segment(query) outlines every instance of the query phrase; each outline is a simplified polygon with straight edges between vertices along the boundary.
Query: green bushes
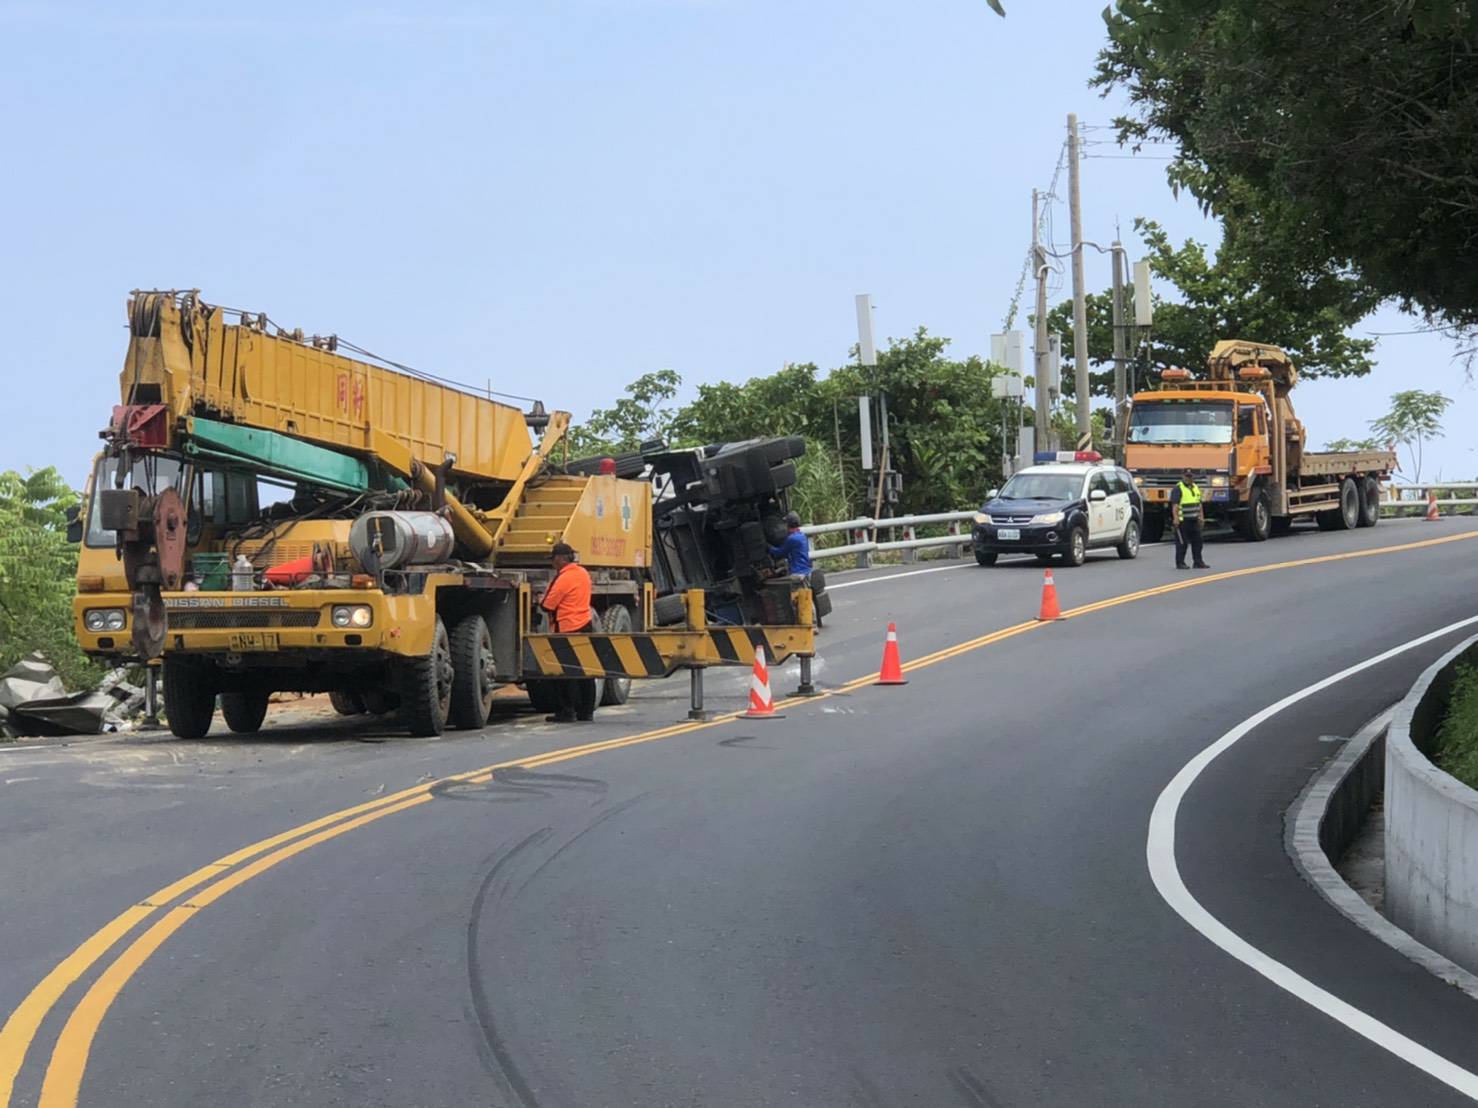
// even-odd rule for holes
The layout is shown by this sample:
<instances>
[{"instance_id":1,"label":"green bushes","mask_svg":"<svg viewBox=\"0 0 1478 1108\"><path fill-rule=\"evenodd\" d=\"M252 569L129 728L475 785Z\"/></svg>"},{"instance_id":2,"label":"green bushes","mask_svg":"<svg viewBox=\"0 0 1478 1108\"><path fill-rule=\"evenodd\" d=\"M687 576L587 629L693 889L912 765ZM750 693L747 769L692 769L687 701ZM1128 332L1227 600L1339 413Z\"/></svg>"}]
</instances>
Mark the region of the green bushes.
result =
<instances>
[{"instance_id":1,"label":"green bushes","mask_svg":"<svg viewBox=\"0 0 1478 1108\"><path fill-rule=\"evenodd\" d=\"M53 467L23 475L12 471L0 473L0 672L37 649L51 662L70 689L91 688L103 671L80 651L72 632L71 602L75 591L77 551L66 539L66 510L77 504L78 497Z\"/></svg>"},{"instance_id":2,"label":"green bushes","mask_svg":"<svg viewBox=\"0 0 1478 1108\"><path fill-rule=\"evenodd\" d=\"M1438 766L1470 787L1478 789L1478 667L1464 665L1457 668L1445 718L1437 733L1437 745L1433 759Z\"/></svg>"}]
</instances>

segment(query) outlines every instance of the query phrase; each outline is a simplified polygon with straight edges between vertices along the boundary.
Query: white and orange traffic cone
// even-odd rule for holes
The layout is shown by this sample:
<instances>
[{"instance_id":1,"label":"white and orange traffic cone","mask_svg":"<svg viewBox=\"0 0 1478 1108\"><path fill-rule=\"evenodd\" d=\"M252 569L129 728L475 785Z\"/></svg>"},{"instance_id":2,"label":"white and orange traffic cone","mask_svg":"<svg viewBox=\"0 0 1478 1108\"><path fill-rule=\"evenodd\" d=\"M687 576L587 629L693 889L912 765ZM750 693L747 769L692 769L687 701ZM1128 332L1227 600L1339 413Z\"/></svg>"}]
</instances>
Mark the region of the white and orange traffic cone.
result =
<instances>
[{"instance_id":1,"label":"white and orange traffic cone","mask_svg":"<svg viewBox=\"0 0 1478 1108\"><path fill-rule=\"evenodd\" d=\"M888 624L883 656L879 676L875 684L880 685L905 685L907 681L903 674L895 622Z\"/></svg>"},{"instance_id":2,"label":"white and orange traffic cone","mask_svg":"<svg viewBox=\"0 0 1478 1108\"><path fill-rule=\"evenodd\" d=\"M1050 569L1046 569L1044 578L1038 621L1056 621L1064 618L1061 614L1052 573Z\"/></svg>"},{"instance_id":3,"label":"white and orange traffic cone","mask_svg":"<svg viewBox=\"0 0 1478 1108\"><path fill-rule=\"evenodd\" d=\"M1434 490L1429 490L1428 495L1428 501L1425 521L1438 521L1440 517L1436 494Z\"/></svg>"},{"instance_id":4,"label":"white and orange traffic cone","mask_svg":"<svg viewBox=\"0 0 1478 1108\"><path fill-rule=\"evenodd\" d=\"M751 719L775 719L784 718L782 713L776 712L770 686L764 645L756 648L749 695L749 708L738 718Z\"/></svg>"}]
</instances>

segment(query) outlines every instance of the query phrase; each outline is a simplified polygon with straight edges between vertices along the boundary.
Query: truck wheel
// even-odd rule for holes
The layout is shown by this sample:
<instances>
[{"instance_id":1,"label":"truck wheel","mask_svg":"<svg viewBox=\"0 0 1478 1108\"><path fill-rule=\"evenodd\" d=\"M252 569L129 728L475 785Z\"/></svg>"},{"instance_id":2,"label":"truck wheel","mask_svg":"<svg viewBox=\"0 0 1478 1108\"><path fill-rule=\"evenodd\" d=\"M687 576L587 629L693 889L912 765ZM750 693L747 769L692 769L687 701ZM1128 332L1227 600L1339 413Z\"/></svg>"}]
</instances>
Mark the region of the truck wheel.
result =
<instances>
[{"instance_id":1,"label":"truck wheel","mask_svg":"<svg viewBox=\"0 0 1478 1108\"><path fill-rule=\"evenodd\" d=\"M1141 543L1157 543L1163 540L1165 528L1165 515L1161 512L1147 512L1143 519L1141 527Z\"/></svg>"},{"instance_id":2,"label":"truck wheel","mask_svg":"<svg viewBox=\"0 0 1478 1108\"><path fill-rule=\"evenodd\" d=\"M358 695L362 698L365 711L375 715L382 716L396 710L399 702L394 692L381 689L370 689Z\"/></svg>"},{"instance_id":3,"label":"truck wheel","mask_svg":"<svg viewBox=\"0 0 1478 1108\"><path fill-rule=\"evenodd\" d=\"M607 677L601 683L599 702L600 706L615 706L624 705L629 699L632 681L630 677ZM629 634L635 629L631 609L624 604L616 604L608 608L602 620L605 631L610 634Z\"/></svg>"},{"instance_id":4,"label":"truck wheel","mask_svg":"<svg viewBox=\"0 0 1478 1108\"><path fill-rule=\"evenodd\" d=\"M1271 535L1272 519L1268 493L1264 487L1255 487L1252 492L1242 523L1242 530L1245 540L1252 542L1263 542Z\"/></svg>"},{"instance_id":5,"label":"truck wheel","mask_svg":"<svg viewBox=\"0 0 1478 1108\"><path fill-rule=\"evenodd\" d=\"M265 690L250 690L237 692L226 692L221 695L221 706L223 718L232 732L240 734L251 734L260 730L268 708L269 691Z\"/></svg>"},{"instance_id":6,"label":"truck wheel","mask_svg":"<svg viewBox=\"0 0 1478 1108\"><path fill-rule=\"evenodd\" d=\"M1375 477L1366 477L1359 481L1360 500L1359 527L1373 527L1378 523L1380 515L1379 496L1379 483Z\"/></svg>"},{"instance_id":7,"label":"truck wheel","mask_svg":"<svg viewBox=\"0 0 1478 1108\"><path fill-rule=\"evenodd\" d=\"M1088 544L1086 531L1081 527L1074 527L1070 534L1068 542L1062 553L1063 563L1068 566L1078 567L1083 565L1086 559Z\"/></svg>"},{"instance_id":8,"label":"truck wheel","mask_svg":"<svg viewBox=\"0 0 1478 1108\"><path fill-rule=\"evenodd\" d=\"M1340 507L1337 513L1336 528L1345 530L1354 529L1359 525L1361 495L1354 478L1346 478L1340 484Z\"/></svg>"},{"instance_id":9,"label":"truck wheel","mask_svg":"<svg viewBox=\"0 0 1478 1108\"><path fill-rule=\"evenodd\" d=\"M360 694L356 692L343 690L334 690L329 693L330 702L337 713L343 716L352 716L362 714L366 711L366 705Z\"/></svg>"},{"instance_id":10,"label":"truck wheel","mask_svg":"<svg viewBox=\"0 0 1478 1108\"><path fill-rule=\"evenodd\" d=\"M438 616L435 622L432 650L427 656L403 659L399 676L401 697L400 722L416 737L439 736L444 730L449 713L454 673L449 635L442 619Z\"/></svg>"},{"instance_id":11,"label":"truck wheel","mask_svg":"<svg viewBox=\"0 0 1478 1108\"><path fill-rule=\"evenodd\" d=\"M1119 558L1126 560L1134 559L1139 552L1140 540L1139 522L1131 516L1121 541L1116 547Z\"/></svg>"},{"instance_id":12,"label":"truck wheel","mask_svg":"<svg viewBox=\"0 0 1478 1108\"><path fill-rule=\"evenodd\" d=\"M556 712L559 706L556 686L554 680L544 679L531 679L526 682L526 690L533 708L538 712L548 714Z\"/></svg>"},{"instance_id":13,"label":"truck wheel","mask_svg":"<svg viewBox=\"0 0 1478 1108\"><path fill-rule=\"evenodd\" d=\"M494 655L490 631L482 614L472 614L461 617L453 626L449 637L453 672L448 718L454 727L462 729L481 729L487 722L496 688Z\"/></svg>"},{"instance_id":14,"label":"truck wheel","mask_svg":"<svg viewBox=\"0 0 1478 1108\"><path fill-rule=\"evenodd\" d=\"M997 563L998 552L994 551L987 551L975 549L975 558L978 564L983 567L992 566Z\"/></svg>"},{"instance_id":15,"label":"truck wheel","mask_svg":"<svg viewBox=\"0 0 1478 1108\"><path fill-rule=\"evenodd\" d=\"M163 664L164 697L165 709L171 731L177 738L196 739L205 736L211 725L215 707L216 688L210 672L187 661L166 657Z\"/></svg>"}]
</instances>

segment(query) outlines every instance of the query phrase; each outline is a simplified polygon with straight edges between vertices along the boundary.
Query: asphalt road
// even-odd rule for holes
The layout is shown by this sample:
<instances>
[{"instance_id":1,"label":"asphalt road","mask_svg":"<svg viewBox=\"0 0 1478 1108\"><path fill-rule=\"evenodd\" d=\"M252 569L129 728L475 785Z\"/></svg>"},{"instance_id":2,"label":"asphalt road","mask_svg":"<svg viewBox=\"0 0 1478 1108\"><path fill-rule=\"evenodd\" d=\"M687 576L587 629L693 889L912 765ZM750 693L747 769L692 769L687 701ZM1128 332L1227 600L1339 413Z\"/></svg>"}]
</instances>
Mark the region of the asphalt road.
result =
<instances>
[{"instance_id":1,"label":"asphalt road","mask_svg":"<svg viewBox=\"0 0 1478 1108\"><path fill-rule=\"evenodd\" d=\"M358 722L191 743L136 737L0 750L0 1014L19 1010L33 987L116 914L142 901L149 913L44 1011L9 1103L66 1103L66 1073L80 1074L82 1105L590 1106L1370 1105L1459 1103L1463 1097L1229 958L1170 910L1145 866L1148 817L1162 789L1191 758L1253 712L1338 670L1478 611L1478 533L1464 520L1209 546L1210 575L1174 572L1168 546L1054 572L1068 620L979 641L1036 615L1041 572L1034 563L842 573L816 679L834 695L788 707L782 721L727 722L435 786L404 808L322 836L218 895L193 891L156 903L151 893L244 846L327 814L470 770L667 728L686 710L686 683L656 685L592 725L559 729L516 709L485 732L406 741ZM1299 974L1462 1067L1478 1071L1474 1004L1349 924L1302 882L1283 850L1283 812L1333 748L1320 735L1354 733L1461 636L1455 633L1373 668L1274 717L1210 766L1185 797L1175 855L1189 891L1228 927ZM876 669L887 621L898 621L906 662L971 643L913 670L904 688L839 687ZM1218 574L1470 534L1470 539L1224 577ZM710 707L740 707L745 673L709 680ZM1200 578L1203 583L1073 615L1080 606ZM182 920L148 951L128 946L151 925ZM96 1038L75 1033L98 1014Z\"/></svg>"}]
</instances>

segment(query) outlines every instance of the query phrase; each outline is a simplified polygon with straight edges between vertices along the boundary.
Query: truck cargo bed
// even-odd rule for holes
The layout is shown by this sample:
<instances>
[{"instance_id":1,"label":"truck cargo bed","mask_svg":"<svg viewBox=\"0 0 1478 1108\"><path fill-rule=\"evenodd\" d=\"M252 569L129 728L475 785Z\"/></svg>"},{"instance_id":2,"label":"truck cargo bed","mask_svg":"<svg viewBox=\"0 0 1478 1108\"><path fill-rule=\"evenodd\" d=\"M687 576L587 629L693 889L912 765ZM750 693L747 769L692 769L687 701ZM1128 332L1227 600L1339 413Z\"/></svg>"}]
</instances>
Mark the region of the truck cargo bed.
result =
<instances>
[{"instance_id":1,"label":"truck cargo bed","mask_svg":"<svg viewBox=\"0 0 1478 1108\"><path fill-rule=\"evenodd\" d=\"M1358 473L1363 474L1385 474L1395 469L1397 462L1395 454L1390 451L1371 451L1323 452L1307 452L1303 453L1299 471L1301 477L1330 476Z\"/></svg>"}]
</instances>

